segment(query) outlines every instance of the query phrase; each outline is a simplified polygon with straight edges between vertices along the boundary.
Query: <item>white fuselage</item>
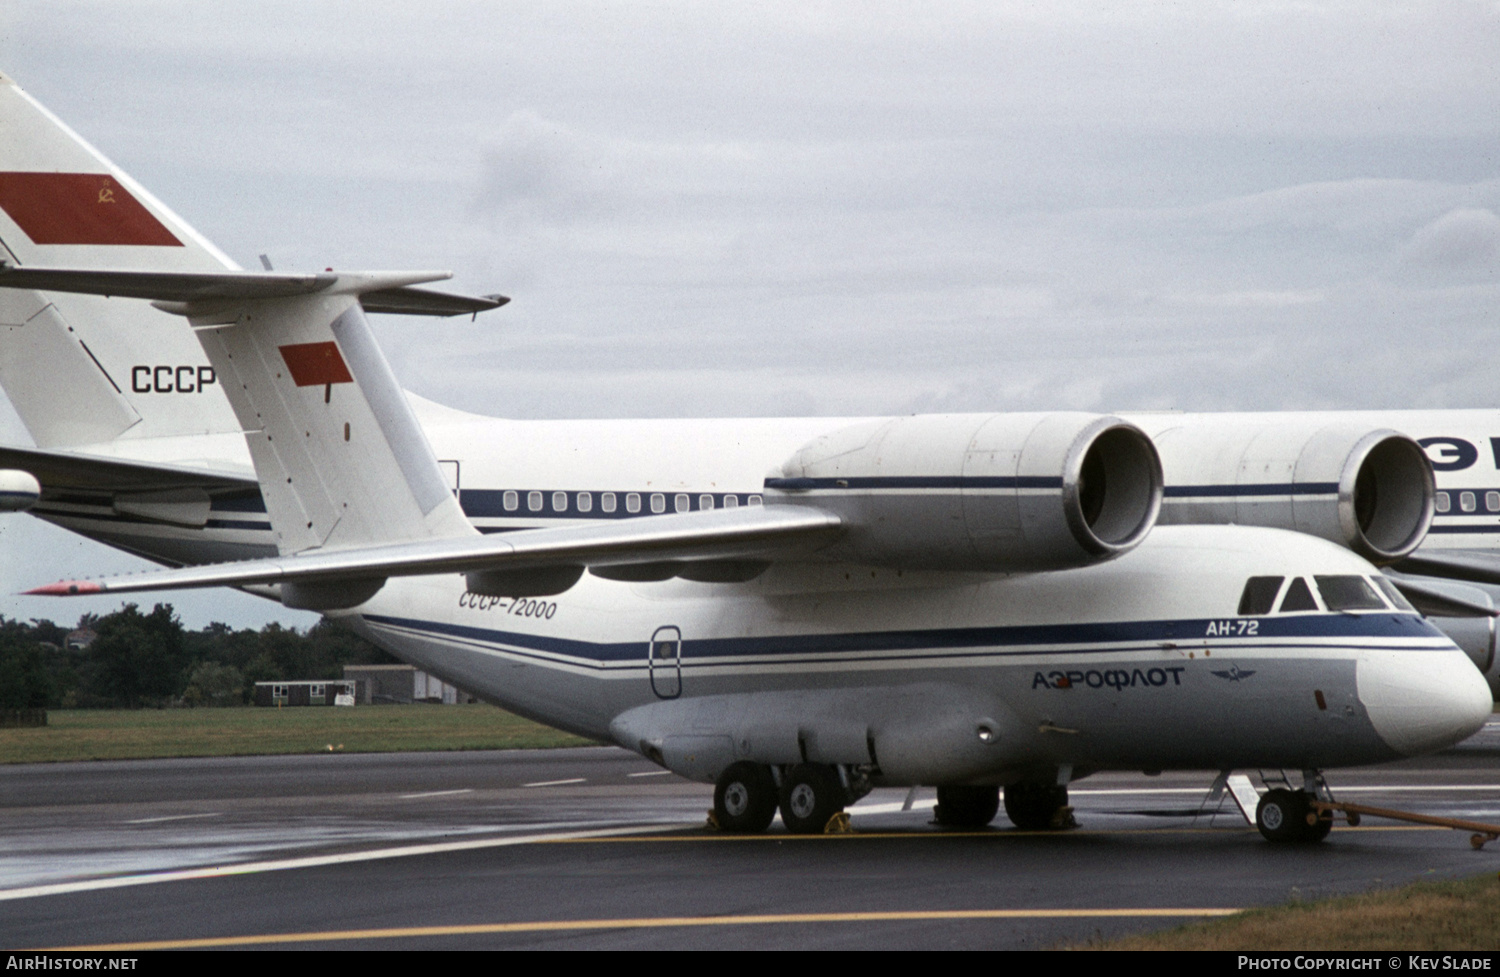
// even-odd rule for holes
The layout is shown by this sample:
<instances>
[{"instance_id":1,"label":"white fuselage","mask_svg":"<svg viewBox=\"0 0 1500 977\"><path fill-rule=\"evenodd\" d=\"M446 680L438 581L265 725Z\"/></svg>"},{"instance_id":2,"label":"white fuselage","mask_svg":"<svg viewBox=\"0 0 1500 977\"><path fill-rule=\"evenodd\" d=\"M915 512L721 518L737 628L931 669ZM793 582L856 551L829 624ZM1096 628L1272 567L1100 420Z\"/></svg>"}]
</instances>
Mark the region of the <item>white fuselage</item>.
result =
<instances>
[{"instance_id":1,"label":"white fuselage","mask_svg":"<svg viewBox=\"0 0 1500 977\"><path fill-rule=\"evenodd\" d=\"M555 598L486 598L466 593L460 576L395 580L349 617L360 629L404 657L501 705L557 726L633 748L682 733L677 720L619 718L661 704L709 698L727 702L714 719L688 719L691 728L737 740L779 723L813 742L853 741L852 754L824 756L829 762L876 762L888 784L1002 778L1030 768L1321 767L1374 762L1441 747L1478 727L1490 711L1489 690L1466 656L1418 615L1405 610L1238 614L1240 596L1250 576L1373 575L1374 568L1330 543L1276 530L1223 527L1163 527L1126 557L1085 569L1007 577L890 571L848 566L779 565L747 584L621 583L589 577ZM922 699L933 742L911 745L913 719L889 699L892 689ZM755 706L756 693L801 696L802 712L790 717ZM652 656L663 633L677 643L669 659ZM988 723L998 735L982 744L974 731Z\"/></svg>"}]
</instances>

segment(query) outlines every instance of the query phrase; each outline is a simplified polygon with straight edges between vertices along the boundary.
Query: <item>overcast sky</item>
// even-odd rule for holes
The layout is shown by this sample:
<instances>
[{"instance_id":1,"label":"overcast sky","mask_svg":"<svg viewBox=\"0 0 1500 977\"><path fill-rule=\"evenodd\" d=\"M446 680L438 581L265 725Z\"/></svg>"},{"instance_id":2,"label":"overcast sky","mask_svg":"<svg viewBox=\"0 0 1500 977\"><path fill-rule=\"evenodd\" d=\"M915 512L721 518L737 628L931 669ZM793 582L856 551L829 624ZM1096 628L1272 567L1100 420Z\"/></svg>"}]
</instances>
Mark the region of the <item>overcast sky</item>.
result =
<instances>
[{"instance_id":1,"label":"overcast sky","mask_svg":"<svg viewBox=\"0 0 1500 977\"><path fill-rule=\"evenodd\" d=\"M0 67L247 268L268 252L279 269L451 267L457 290L506 292L514 303L473 323L381 318L375 325L400 379L416 393L470 411L519 417L847 414L1036 409L1496 407L1494 342L1500 309L1500 3L883 4L527 3L2 2ZM0 588L135 565L21 516L0 519ZM313 620L248 597L173 597L188 624ZM0 596L0 615L71 617L84 607ZM25 442L13 416L3 416L0 439Z\"/></svg>"}]
</instances>

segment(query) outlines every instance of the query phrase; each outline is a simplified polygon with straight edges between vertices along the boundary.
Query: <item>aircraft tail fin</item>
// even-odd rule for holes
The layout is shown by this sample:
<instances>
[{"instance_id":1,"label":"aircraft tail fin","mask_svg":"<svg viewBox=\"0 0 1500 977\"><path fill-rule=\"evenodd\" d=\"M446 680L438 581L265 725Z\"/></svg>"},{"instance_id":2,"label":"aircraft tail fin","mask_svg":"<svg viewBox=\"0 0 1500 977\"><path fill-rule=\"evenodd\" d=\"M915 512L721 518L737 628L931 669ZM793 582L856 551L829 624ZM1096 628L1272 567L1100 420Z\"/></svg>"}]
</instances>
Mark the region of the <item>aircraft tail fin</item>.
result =
<instances>
[{"instance_id":1,"label":"aircraft tail fin","mask_svg":"<svg viewBox=\"0 0 1500 977\"><path fill-rule=\"evenodd\" d=\"M358 295L433 279L433 273L339 275L336 281L314 294L258 299L208 299L175 307L189 318L243 428L282 554L428 539L476 535L447 486L434 455L371 332Z\"/></svg>"},{"instance_id":2,"label":"aircraft tail fin","mask_svg":"<svg viewBox=\"0 0 1500 977\"><path fill-rule=\"evenodd\" d=\"M38 448L65 448L125 440L235 432L240 429L199 346L181 320L139 302L113 302L101 295L0 288L0 383ZM0 262L17 267L52 266L187 272L220 272L236 267L232 261L5 76L0 79Z\"/></svg>"}]
</instances>

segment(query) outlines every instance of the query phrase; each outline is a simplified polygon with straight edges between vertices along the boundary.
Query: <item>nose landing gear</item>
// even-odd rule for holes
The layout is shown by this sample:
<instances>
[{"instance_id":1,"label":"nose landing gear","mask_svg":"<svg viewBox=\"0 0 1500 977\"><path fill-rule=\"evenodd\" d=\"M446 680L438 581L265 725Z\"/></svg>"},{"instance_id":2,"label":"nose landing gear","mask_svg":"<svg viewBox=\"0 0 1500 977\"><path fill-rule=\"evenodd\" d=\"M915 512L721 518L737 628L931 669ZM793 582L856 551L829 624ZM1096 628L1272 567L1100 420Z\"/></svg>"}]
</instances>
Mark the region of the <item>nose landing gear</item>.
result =
<instances>
[{"instance_id":1,"label":"nose landing gear","mask_svg":"<svg viewBox=\"0 0 1500 977\"><path fill-rule=\"evenodd\" d=\"M1260 800L1256 813L1256 827L1268 841L1283 843L1314 843L1324 840L1332 830L1333 820L1331 811L1313 807L1314 796L1306 791L1296 791L1284 788L1277 788L1267 792Z\"/></svg>"},{"instance_id":2,"label":"nose landing gear","mask_svg":"<svg viewBox=\"0 0 1500 977\"><path fill-rule=\"evenodd\" d=\"M1301 790L1292 789L1283 771L1279 780L1286 786L1269 789L1256 806L1255 826L1268 841L1280 843L1316 843L1326 838L1333 828L1333 814L1328 805L1335 800L1320 770L1309 768L1302 771L1303 786ZM1269 780L1263 771L1262 782ZM1357 815L1350 823L1358 824Z\"/></svg>"}]
</instances>

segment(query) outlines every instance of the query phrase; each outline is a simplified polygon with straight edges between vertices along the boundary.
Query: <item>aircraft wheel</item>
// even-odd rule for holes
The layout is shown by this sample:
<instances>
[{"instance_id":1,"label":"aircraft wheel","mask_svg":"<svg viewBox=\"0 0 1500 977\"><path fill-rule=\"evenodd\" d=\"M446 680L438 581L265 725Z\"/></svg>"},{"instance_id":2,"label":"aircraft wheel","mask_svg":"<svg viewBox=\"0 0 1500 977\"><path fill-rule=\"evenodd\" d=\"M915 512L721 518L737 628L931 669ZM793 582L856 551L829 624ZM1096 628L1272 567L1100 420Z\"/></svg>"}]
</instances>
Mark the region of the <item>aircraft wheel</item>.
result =
<instances>
[{"instance_id":1,"label":"aircraft wheel","mask_svg":"<svg viewBox=\"0 0 1500 977\"><path fill-rule=\"evenodd\" d=\"M733 764L722 773L715 786L714 799L715 821L722 830L737 833L760 833L768 827L776 812L778 795L770 770L763 765L742 761Z\"/></svg>"},{"instance_id":2,"label":"aircraft wheel","mask_svg":"<svg viewBox=\"0 0 1500 977\"><path fill-rule=\"evenodd\" d=\"M1056 816L1060 809L1066 807L1068 799L1066 787L1046 783L1030 782L1020 782L1004 786L1004 805L1007 816L1017 828L1029 831L1041 831L1053 829Z\"/></svg>"},{"instance_id":3,"label":"aircraft wheel","mask_svg":"<svg viewBox=\"0 0 1500 977\"><path fill-rule=\"evenodd\" d=\"M1324 840L1331 833L1333 826L1333 815L1331 811L1325 811L1319 812L1315 823L1311 825L1306 825L1306 817L1312 815L1313 809L1308 805L1308 814L1304 816L1304 841L1315 843Z\"/></svg>"},{"instance_id":4,"label":"aircraft wheel","mask_svg":"<svg viewBox=\"0 0 1500 977\"><path fill-rule=\"evenodd\" d=\"M1278 788L1269 791L1262 797L1257 807L1256 822L1258 830L1269 841L1283 843L1307 840L1315 830L1307 824L1306 817L1309 812L1306 793Z\"/></svg>"},{"instance_id":5,"label":"aircraft wheel","mask_svg":"<svg viewBox=\"0 0 1500 977\"><path fill-rule=\"evenodd\" d=\"M818 764L800 764L791 768L783 779L779 808L783 822L793 834L814 834L822 832L831 818L845 807L846 792L835 771L830 767Z\"/></svg>"},{"instance_id":6,"label":"aircraft wheel","mask_svg":"<svg viewBox=\"0 0 1500 977\"><path fill-rule=\"evenodd\" d=\"M933 815L937 823L946 827L967 828L979 828L988 825L997 814L1000 804L999 788L995 786L940 786L937 790L937 804Z\"/></svg>"}]
</instances>

